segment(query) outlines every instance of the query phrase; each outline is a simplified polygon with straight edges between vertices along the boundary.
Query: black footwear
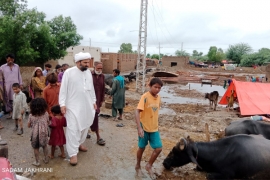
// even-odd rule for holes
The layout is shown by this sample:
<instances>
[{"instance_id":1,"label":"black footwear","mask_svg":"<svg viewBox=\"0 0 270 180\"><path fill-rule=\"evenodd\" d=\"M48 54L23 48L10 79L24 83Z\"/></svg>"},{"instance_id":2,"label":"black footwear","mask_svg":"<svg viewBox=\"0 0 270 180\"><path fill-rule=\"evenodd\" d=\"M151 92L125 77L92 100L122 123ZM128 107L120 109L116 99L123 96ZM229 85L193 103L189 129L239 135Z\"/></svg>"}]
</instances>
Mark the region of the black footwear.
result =
<instances>
[{"instance_id":1,"label":"black footwear","mask_svg":"<svg viewBox=\"0 0 270 180\"><path fill-rule=\"evenodd\" d=\"M90 139L91 137L92 136L88 133L86 137L86 138Z\"/></svg>"}]
</instances>

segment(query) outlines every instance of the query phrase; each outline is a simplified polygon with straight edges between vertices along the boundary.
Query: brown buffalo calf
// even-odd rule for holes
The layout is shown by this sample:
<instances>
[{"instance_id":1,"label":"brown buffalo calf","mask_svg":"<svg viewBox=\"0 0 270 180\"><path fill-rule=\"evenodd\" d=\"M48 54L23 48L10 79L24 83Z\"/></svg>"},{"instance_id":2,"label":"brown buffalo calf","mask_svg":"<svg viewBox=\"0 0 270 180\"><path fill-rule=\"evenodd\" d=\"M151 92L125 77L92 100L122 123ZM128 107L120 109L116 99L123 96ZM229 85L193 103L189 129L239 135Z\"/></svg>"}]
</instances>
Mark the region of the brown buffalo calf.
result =
<instances>
[{"instance_id":1,"label":"brown buffalo calf","mask_svg":"<svg viewBox=\"0 0 270 180\"><path fill-rule=\"evenodd\" d=\"M216 110L217 103L219 95L218 91L214 91L210 93L206 93L205 96L206 99L209 99L210 106L211 108L214 104L214 110Z\"/></svg>"}]
</instances>

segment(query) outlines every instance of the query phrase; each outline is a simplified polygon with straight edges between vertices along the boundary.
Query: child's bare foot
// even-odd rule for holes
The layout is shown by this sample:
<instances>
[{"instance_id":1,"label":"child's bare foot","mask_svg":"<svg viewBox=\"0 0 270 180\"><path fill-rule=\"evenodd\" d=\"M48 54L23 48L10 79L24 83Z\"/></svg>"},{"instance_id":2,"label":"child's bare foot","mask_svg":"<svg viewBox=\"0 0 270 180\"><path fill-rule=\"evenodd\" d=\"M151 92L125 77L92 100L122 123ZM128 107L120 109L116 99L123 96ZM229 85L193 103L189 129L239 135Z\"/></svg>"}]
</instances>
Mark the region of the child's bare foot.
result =
<instances>
[{"instance_id":1,"label":"child's bare foot","mask_svg":"<svg viewBox=\"0 0 270 180\"><path fill-rule=\"evenodd\" d=\"M136 166L135 168L136 172L136 175L141 178L146 178L145 174L142 172L141 168Z\"/></svg>"},{"instance_id":2,"label":"child's bare foot","mask_svg":"<svg viewBox=\"0 0 270 180\"><path fill-rule=\"evenodd\" d=\"M147 171L151 179L156 179L156 176L152 170L152 166L151 165L147 163L146 167L145 168Z\"/></svg>"},{"instance_id":3,"label":"child's bare foot","mask_svg":"<svg viewBox=\"0 0 270 180\"><path fill-rule=\"evenodd\" d=\"M31 164L35 166L40 166L40 163L35 161L35 162Z\"/></svg>"},{"instance_id":4,"label":"child's bare foot","mask_svg":"<svg viewBox=\"0 0 270 180\"><path fill-rule=\"evenodd\" d=\"M55 157L52 155L47 156L51 159L53 159Z\"/></svg>"},{"instance_id":5,"label":"child's bare foot","mask_svg":"<svg viewBox=\"0 0 270 180\"><path fill-rule=\"evenodd\" d=\"M58 157L65 158L66 157L65 154L59 154Z\"/></svg>"}]
</instances>

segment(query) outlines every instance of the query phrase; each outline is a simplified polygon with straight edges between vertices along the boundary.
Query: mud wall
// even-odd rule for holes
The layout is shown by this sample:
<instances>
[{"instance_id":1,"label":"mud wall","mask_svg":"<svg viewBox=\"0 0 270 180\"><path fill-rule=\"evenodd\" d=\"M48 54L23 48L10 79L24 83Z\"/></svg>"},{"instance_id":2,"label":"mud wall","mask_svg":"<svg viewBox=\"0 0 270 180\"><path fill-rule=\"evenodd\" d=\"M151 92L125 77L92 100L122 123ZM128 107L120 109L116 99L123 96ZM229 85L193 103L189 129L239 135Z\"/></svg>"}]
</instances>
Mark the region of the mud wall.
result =
<instances>
[{"instance_id":1,"label":"mud wall","mask_svg":"<svg viewBox=\"0 0 270 180\"><path fill-rule=\"evenodd\" d=\"M171 66L181 67L185 67L189 60L189 57L183 56L165 56L163 57L162 58L162 65L164 66L173 67Z\"/></svg>"}]
</instances>

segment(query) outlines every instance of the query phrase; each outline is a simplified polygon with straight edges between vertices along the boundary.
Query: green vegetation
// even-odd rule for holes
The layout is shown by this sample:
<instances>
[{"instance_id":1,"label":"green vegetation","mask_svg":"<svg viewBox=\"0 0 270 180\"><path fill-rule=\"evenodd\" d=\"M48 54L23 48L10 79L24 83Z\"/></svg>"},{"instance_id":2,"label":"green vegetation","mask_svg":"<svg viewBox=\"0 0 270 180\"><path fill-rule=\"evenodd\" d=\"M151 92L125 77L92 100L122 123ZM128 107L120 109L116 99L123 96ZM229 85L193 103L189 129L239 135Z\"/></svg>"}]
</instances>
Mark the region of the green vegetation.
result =
<instances>
[{"instance_id":1,"label":"green vegetation","mask_svg":"<svg viewBox=\"0 0 270 180\"><path fill-rule=\"evenodd\" d=\"M76 46L83 37L77 33L77 29L71 18L69 17L58 16L48 21L45 20L46 16L43 12L39 12L35 9L27 9L27 2L24 0L0 0L0 55L3 59L7 53L14 53L16 57L16 63L21 64L30 63L32 62L43 63L51 59L58 59L65 56L67 54L66 49L71 46Z\"/></svg>"}]
</instances>

